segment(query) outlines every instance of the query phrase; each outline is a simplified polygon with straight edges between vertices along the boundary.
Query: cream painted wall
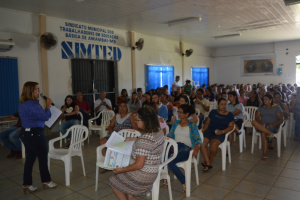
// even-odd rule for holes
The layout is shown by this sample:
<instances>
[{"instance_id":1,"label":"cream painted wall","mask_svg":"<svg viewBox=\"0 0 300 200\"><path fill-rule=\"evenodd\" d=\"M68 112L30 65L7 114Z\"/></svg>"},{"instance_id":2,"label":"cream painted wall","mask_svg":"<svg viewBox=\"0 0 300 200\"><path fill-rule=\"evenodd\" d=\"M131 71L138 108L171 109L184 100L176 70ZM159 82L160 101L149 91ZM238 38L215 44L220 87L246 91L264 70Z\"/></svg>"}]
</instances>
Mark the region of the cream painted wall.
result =
<instances>
[{"instance_id":1,"label":"cream painted wall","mask_svg":"<svg viewBox=\"0 0 300 200\"><path fill-rule=\"evenodd\" d=\"M15 43L14 47L11 51L5 52L0 52L0 57L13 57L18 59L19 83L19 92L21 95L22 88L24 83L28 81L35 81L41 83L41 72L40 67L38 39L37 34L38 20L38 16L33 14L8 10L4 9L0 9L0 33L1 39L8 39L12 38Z\"/></svg>"},{"instance_id":2,"label":"cream painted wall","mask_svg":"<svg viewBox=\"0 0 300 200\"><path fill-rule=\"evenodd\" d=\"M226 84L241 83L248 83L252 84L260 82L267 84L283 82L284 83L295 83L296 79L296 69L295 56L300 54L300 40L295 41L281 42L240 46L236 46L217 48L213 49L213 54L214 77L217 83L222 83ZM263 76L249 76L245 77L241 76L241 58L247 56L247 57L254 56L262 56L265 55L276 55L276 70L282 64L283 71L283 75Z\"/></svg>"}]
</instances>

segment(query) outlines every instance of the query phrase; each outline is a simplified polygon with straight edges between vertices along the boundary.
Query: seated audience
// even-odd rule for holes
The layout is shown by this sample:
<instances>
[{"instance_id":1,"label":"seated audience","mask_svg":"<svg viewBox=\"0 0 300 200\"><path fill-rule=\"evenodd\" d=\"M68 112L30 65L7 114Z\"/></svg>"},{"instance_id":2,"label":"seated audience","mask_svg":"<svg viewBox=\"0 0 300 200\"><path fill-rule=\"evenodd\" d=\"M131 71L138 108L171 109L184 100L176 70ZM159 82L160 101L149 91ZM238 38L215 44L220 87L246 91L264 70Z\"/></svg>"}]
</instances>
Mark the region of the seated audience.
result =
<instances>
[{"instance_id":1,"label":"seated audience","mask_svg":"<svg viewBox=\"0 0 300 200\"><path fill-rule=\"evenodd\" d=\"M212 168L212 164L213 160L216 155L217 154L219 145L225 140L225 134L233 129L234 125L234 115L230 112L227 109L227 100L221 97L218 101L218 109L215 109L210 112L202 130L204 137L203 144L200 149L203 157L204 158L204 162L202 163L203 169L203 171L207 171ZM210 155L209 155L207 147L209 143L209 149Z\"/></svg>"},{"instance_id":2,"label":"seated audience","mask_svg":"<svg viewBox=\"0 0 300 200\"><path fill-rule=\"evenodd\" d=\"M250 91L249 99L247 101L246 106L253 106L258 107L262 105L262 101L259 99L258 94L256 90L257 89L252 89L251 93Z\"/></svg>"},{"instance_id":3,"label":"seated audience","mask_svg":"<svg viewBox=\"0 0 300 200\"><path fill-rule=\"evenodd\" d=\"M192 92L193 85L192 87L191 82L190 80L186 80L186 82L184 86L183 87L183 91L189 96Z\"/></svg>"},{"instance_id":4,"label":"seated audience","mask_svg":"<svg viewBox=\"0 0 300 200\"><path fill-rule=\"evenodd\" d=\"M145 97L145 99L142 105L143 108L148 102L151 102L151 96L150 92L146 92L145 95L144 99Z\"/></svg>"},{"instance_id":5,"label":"seated audience","mask_svg":"<svg viewBox=\"0 0 300 200\"><path fill-rule=\"evenodd\" d=\"M192 91L192 92L190 96L189 97L191 104L191 106L195 107L194 99L195 101L197 95L196 93L196 90L193 86Z\"/></svg>"},{"instance_id":6,"label":"seated audience","mask_svg":"<svg viewBox=\"0 0 300 200\"><path fill-rule=\"evenodd\" d=\"M152 102L156 103L158 107L158 115L165 120L169 119L168 118L168 111L167 107L160 102L161 94L159 93L154 93L152 96Z\"/></svg>"},{"instance_id":7,"label":"seated audience","mask_svg":"<svg viewBox=\"0 0 300 200\"><path fill-rule=\"evenodd\" d=\"M135 196L140 196L146 193L151 191L153 184L157 177L159 164L161 164L163 150L165 141L163 132L160 130L157 115L153 109L147 106L138 110L137 115L137 125L141 130L142 136L139 138L134 138L135 142L132 149L130 165L124 168L117 168L113 170L113 175L109 178L108 183L112 188L116 196L120 199L136 199Z\"/></svg>"},{"instance_id":8,"label":"seated audience","mask_svg":"<svg viewBox=\"0 0 300 200\"><path fill-rule=\"evenodd\" d=\"M300 139L299 135L300 137L300 122L299 124L300 118L300 95L298 94L299 95L294 97L296 97L296 100L293 106L291 111L294 113L295 127L295 131L294 135L295 134L294 138L295 140L299 140ZM291 126L290 128L292 128Z\"/></svg>"},{"instance_id":9,"label":"seated audience","mask_svg":"<svg viewBox=\"0 0 300 200\"><path fill-rule=\"evenodd\" d=\"M168 167L176 176L183 186L183 192L186 192L186 181L184 175L176 164L184 161L188 160L189 156L191 150L193 150L193 157L197 157L200 147L201 143L201 139L196 124L188 120L188 116L189 117L193 109L190 105L184 104L179 106L178 111L179 120L176 120L173 125L168 136L176 141L178 146L178 154L175 159L171 161L168 165ZM163 184L166 184L165 180Z\"/></svg>"},{"instance_id":10,"label":"seated audience","mask_svg":"<svg viewBox=\"0 0 300 200\"><path fill-rule=\"evenodd\" d=\"M117 98L117 102L118 106L121 102L126 102L127 103L130 99L128 96L127 90L126 89L122 89L121 94L122 95Z\"/></svg>"},{"instance_id":11,"label":"seated audience","mask_svg":"<svg viewBox=\"0 0 300 200\"><path fill-rule=\"evenodd\" d=\"M245 107L245 103L246 104L248 99L250 98L245 95L245 90L244 89L240 89L240 94L238 99L240 103L244 105Z\"/></svg>"},{"instance_id":12,"label":"seated audience","mask_svg":"<svg viewBox=\"0 0 300 200\"><path fill-rule=\"evenodd\" d=\"M137 92L138 100L139 100L141 105L142 105L145 99L142 92L140 91Z\"/></svg>"},{"instance_id":13,"label":"seated audience","mask_svg":"<svg viewBox=\"0 0 300 200\"><path fill-rule=\"evenodd\" d=\"M256 113L255 120L252 121L252 125L259 131L261 132L262 144L263 155L262 160L266 160L268 159L267 154L267 137L268 135L270 142L274 136L274 133L277 133L280 125L281 124L283 123L283 118L282 109L277 105L273 102L273 98L270 94L266 94L263 98L264 102L263 106L259 107Z\"/></svg>"},{"instance_id":14,"label":"seated audience","mask_svg":"<svg viewBox=\"0 0 300 200\"><path fill-rule=\"evenodd\" d=\"M217 100L222 97L222 87L218 87L217 90L216 100Z\"/></svg>"},{"instance_id":15,"label":"seated audience","mask_svg":"<svg viewBox=\"0 0 300 200\"><path fill-rule=\"evenodd\" d=\"M195 113L195 108L192 107L192 108L189 114L190 114L188 118L188 120L197 124L198 124L199 120ZM185 104L190 105L190 103L188 97L184 95L181 95L179 99L179 105L183 105ZM168 124L173 125L173 122L174 124L175 120L179 120L178 115L178 113L175 113L175 116L174 114L171 120Z\"/></svg>"},{"instance_id":16,"label":"seated audience","mask_svg":"<svg viewBox=\"0 0 300 200\"><path fill-rule=\"evenodd\" d=\"M203 97L206 98L210 101L215 101L215 97L213 93L212 94L212 90L209 86L206 91L206 95Z\"/></svg>"},{"instance_id":17,"label":"seated audience","mask_svg":"<svg viewBox=\"0 0 300 200\"><path fill-rule=\"evenodd\" d=\"M244 108L243 104L240 103L238 99L238 95L237 95L236 91L233 91L228 93L228 98L230 103L229 103L227 108L229 112L233 113L235 122L235 128L236 128L235 132L238 133L241 128L242 124L244 120ZM230 139L230 143L232 143L233 139L233 135L232 133L229 137Z\"/></svg>"},{"instance_id":18,"label":"seated audience","mask_svg":"<svg viewBox=\"0 0 300 200\"><path fill-rule=\"evenodd\" d=\"M167 125L164 119L158 115L158 105L154 102L148 102L150 103L146 103L148 104L144 106L147 106L152 107L157 114L159 121L161 130L162 130L165 135L167 134L166 131L166 127Z\"/></svg>"},{"instance_id":19,"label":"seated audience","mask_svg":"<svg viewBox=\"0 0 300 200\"><path fill-rule=\"evenodd\" d=\"M100 98L95 101L94 105L95 115L97 116L101 111L106 110L110 110L112 109L112 105L110 100L106 98L104 97L106 97L106 93L105 91L101 91L100 95L99 93ZM100 116L96 121L99 126L101 123L102 115L100 115Z\"/></svg>"},{"instance_id":20,"label":"seated audience","mask_svg":"<svg viewBox=\"0 0 300 200\"><path fill-rule=\"evenodd\" d=\"M277 92L275 92L274 97L274 103L280 106L283 112L284 121L285 119L286 121L289 117L289 109L286 103L284 103L280 100L282 100L281 93Z\"/></svg>"},{"instance_id":21,"label":"seated audience","mask_svg":"<svg viewBox=\"0 0 300 200\"><path fill-rule=\"evenodd\" d=\"M203 89L198 89L197 91L197 95L195 101L194 99L195 107L199 109L200 113L198 117L199 118L199 122L198 129L201 129L202 123L204 119L204 116L206 112L209 112L210 108L210 104L208 100L203 97L203 91L204 93Z\"/></svg>"},{"instance_id":22,"label":"seated audience","mask_svg":"<svg viewBox=\"0 0 300 200\"><path fill-rule=\"evenodd\" d=\"M161 99L162 104L166 106L168 110L168 120L166 121L170 121L172 116L173 116L173 105L172 103L168 101L168 95L164 94L162 94Z\"/></svg>"},{"instance_id":23,"label":"seated audience","mask_svg":"<svg viewBox=\"0 0 300 200\"><path fill-rule=\"evenodd\" d=\"M129 112L133 113L133 114L137 112L137 111L141 106L141 104L139 100L138 99L137 93L135 92L133 92L132 95L131 100L128 102Z\"/></svg>"},{"instance_id":24,"label":"seated audience","mask_svg":"<svg viewBox=\"0 0 300 200\"><path fill-rule=\"evenodd\" d=\"M11 150L10 154L6 156L8 157L6 158L11 158L16 157L14 158L18 159L22 158L21 146L21 142L19 136L19 131L20 131L22 126L21 121L19 115L19 113L18 112L13 115L6 117L0 118L0 121L10 121L18 119L17 123L16 125L5 130L1 132L0 133L0 140L7 148Z\"/></svg>"},{"instance_id":25,"label":"seated audience","mask_svg":"<svg viewBox=\"0 0 300 200\"><path fill-rule=\"evenodd\" d=\"M90 119L91 109L89 102L84 100L83 97L83 96L82 92L78 92L76 96L76 98L75 102L79 107L79 111L82 113L83 117L83 125L88 127L88 120Z\"/></svg>"},{"instance_id":26,"label":"seated audience","mask_svg":"<svg viewBox=\"0 0 300 200\"><path fill-rule=\"evenodd\" d=\"M182 93L181 92L181 88L179 87L177 87L177 91L175 95L173 96L172 100L172 104L176 106L179 106L179 99Z\"/></svg>"},{"instance_id":27,"label":"seated audience","mask_svg":"<svg viewBox=\"0 0 300 200\"><path fill-rule=\"evenodd\" d=\"M61 118L64 118L65 120L60 126L59 128L61 133L64 135L71 126L76 125L80 125L80 117L78 114L79 110L79 106L74 102L72 97L73 96L69 95L65 98L65 104L61 107L62 115L61 113ZM67 140L70 140L70 135L68 135ZM69 147L70 144L67 144L66 147Z\"/></svg>"}]
</instances>

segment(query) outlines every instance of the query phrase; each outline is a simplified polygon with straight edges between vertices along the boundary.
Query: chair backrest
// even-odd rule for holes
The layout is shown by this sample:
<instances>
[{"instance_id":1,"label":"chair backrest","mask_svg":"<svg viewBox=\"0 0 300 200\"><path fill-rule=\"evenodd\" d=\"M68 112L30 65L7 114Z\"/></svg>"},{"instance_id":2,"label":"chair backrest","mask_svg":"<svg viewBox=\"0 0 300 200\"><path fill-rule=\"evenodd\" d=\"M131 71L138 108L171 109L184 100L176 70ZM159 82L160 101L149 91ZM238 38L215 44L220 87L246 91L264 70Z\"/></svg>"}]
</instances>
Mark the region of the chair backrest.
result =
<instances>
[{"instance_id":1,"label":"chair backrest","mask_svg":"<svg viewBox=\"0 0 300 200\"><path fill-rule=\"evenodd\" d=\"M166 136L168 134L170 130L169 129L168 123L166 126Z\"/></svg>"},{"instance_id":2,"label":"chair backrest","mask_svg":"<svg viewBox=\"0 0 300 200\"><path fill-rule=\"evenodd\" d=\"M242 130L244 129L245 122L248 121L248 120L250 117L248 113L246 112L244 112L243 116L244 118L244 122L243 120L242 127L239 129Z\"/></svg>"},{"instance_id":3,"label":"chair backrest","mask_svg":"<svg viewBox=\"0 0 300 200\"><path fill-rule=\"evenodd\" d=\"M165 168L163 169L167 170L167 164L173 160L174 159L175 159L178 153L178 146L176 141L171 138L167 137L165 137L165 141L162 155L162 161L161 168ZM169 152L171 148L172 146L173 148L173 154L170 158L169 156Z\"/></svg>"},{"instance_id":4,"label":"chair backrest","mask_svg":"<svg viewBox=\"0 0 300 200\"><path fill-rule=\"evenodd\" d=\"M200 115L200 110L197 108L195 108L195 113L197 117Z\"/></svg>"},{"instance_id":5,"label":"chair backrest","mask_svg":"<svg viewBox=\"0 0 300 200\"><path fill-rule=\"evenodd\" d=\"M81 150L82 141L83 143L87 138L89 133L87 127L85 126L79 125L75 125L71 127L70 127L67 132L66 134L68 135L71 130L71 141L69 151L70 152L74 150L76 150L74 151Z\"/></svg>"},{"instance_id":6,"label":"chair backrest","mask_svg":"<svg viewBox=\"0 0 300 200\"><path fill-rule=\"evenodd\" d=\"M113 110L104 110L100 112L98 116L100 117L100 115L102 115L101 124L101 126L107 126L111 123L110 122L114 116L115 114Z\"/></svg>"},{"instance_id":7,"label":"chair backrest","mask_svg":"<svg viewBox=\"0 0 300 200\"><path fill-rule=\"evenodd\" d=\"M173 107L173 115L176 119L177 121L178 119L178 108L174 106Z\"/></svg>"},{"instance_id":8,"label":"chair backrest","mask_svg":"<svg viewBox=\"0 0 300 200\"><path fill-rule=\"evenodd\" d=\"M226 142L230 142L228 140L228 136L235 130L235 126L234 124L233 129L226 133L224 142L222 144L225 142L228 141ZM226 144L227 143L225 143L225 144Z\"/></svg>"},{"instance_id":9,"label":"chair backrest","mask_svg":"<svg viewBox=\"0 0 300 200\"><path fill-rule=\"evenodd\" d=\"M257 112L258 107L250 106L245 106L245 113L246 111L249 115L249 118L247 118L247 122L248 121L252 122L255 118L256 110Z\"/></svg>"},{"instance_id":10,"label":"chair backrest","mask_svg":"<svg viewBox=\"0 0 300 200\"><path fill-rule=\"evenodd\" d=\"M81 125L83 125L83 115L79 110L78 115L80 115L80 120L81 118L80 122L81 120Z\"/></svg>"},{"instance_id":11,"label":"chair backrest","mask_svg":"<svg viewBox=\"0 0 300 200\"><path fill-rule=\"evenodd\" d=\"M117 133L120 135L125 138L130 137L140 137L141 135L142 134L138 131L133 129L124 129L122 130L121 130Z\"/></svg>"},{"instance_id":12,"label":"chair backrest","mask_svg":"<svg viewBox=\"0 0 300 200\"><path fill-rule=\"evenodd\" d=\"M211 101L210 100L209 105L210 105L209 112L212 110L217 108L217 104L214 100L213 102Z\"/></svg>"}]
</instances>

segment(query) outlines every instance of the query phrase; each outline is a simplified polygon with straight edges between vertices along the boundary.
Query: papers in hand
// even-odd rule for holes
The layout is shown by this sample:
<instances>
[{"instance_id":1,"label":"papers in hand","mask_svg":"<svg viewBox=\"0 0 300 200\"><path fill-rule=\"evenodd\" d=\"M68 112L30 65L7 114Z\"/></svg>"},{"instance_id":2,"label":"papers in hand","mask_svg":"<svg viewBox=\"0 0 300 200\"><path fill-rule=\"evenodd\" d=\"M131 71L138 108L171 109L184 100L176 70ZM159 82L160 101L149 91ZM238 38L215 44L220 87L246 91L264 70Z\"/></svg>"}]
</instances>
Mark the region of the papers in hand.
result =
<instances>
[{"instance_id":1,"label":"papers in hand","mask_svg":"<svg viewBox=\"0 0 300 200\"><path fill-rule=\"evenodd\" d=\"M104 167L111 168L121 168L125 167L129 165L131 150L132 152L132 147L134 143L134 141L126 141L125 143L125 138L124 138L116 132L113 132L108 140L105 145L107 148L107 150L104 163Z\"/></svg>"},{"instance_id":2,"label":"papers in hand","mask_svg":"<svg viewBox=\"0 0 300 200\"><path fill-rule=\"evenodd\" d=\"M48 121L45 122L45 124L48 128L52 128L51 127L61 114L63 112L57 108L56 107L51 105L50 108L51 116Z\"/></svg>"}]
</instances>

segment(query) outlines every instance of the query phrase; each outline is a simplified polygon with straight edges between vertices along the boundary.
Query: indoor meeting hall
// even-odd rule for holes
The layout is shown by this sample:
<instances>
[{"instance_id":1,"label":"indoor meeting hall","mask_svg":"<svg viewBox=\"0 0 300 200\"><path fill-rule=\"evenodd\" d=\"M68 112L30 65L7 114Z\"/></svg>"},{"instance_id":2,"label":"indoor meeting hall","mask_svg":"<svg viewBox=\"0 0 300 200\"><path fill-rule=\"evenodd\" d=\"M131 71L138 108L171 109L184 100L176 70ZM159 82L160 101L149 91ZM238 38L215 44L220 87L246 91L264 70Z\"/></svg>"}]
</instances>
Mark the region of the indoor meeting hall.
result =
<instances>
[{"instance_id":1,"label":"indoor meeting hall","mask_svg":"<svg viewBox=\"0 0 300 200\"><path fill-rule=\"evenodd\" d=\"M300 0L92 0L0 0L0 199L7 200L136 200L242 200L300 200Z\"/></svg>"}]
</instances>

